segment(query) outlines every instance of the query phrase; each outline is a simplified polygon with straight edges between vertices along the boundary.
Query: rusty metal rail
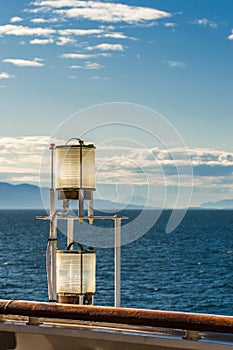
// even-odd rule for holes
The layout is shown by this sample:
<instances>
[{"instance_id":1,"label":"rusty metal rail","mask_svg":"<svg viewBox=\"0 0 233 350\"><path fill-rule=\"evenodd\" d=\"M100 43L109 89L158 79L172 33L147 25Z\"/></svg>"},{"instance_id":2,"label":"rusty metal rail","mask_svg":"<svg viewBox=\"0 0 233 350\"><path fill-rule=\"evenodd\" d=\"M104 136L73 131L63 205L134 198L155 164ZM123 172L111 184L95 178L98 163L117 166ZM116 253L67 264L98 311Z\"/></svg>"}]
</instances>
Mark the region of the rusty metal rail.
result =
<instances>
[{"instance_id":1,"label":"rusty metal rail","mask_svg":"<svg viewBox=\"0 0 233 350\"><path fill-rule=\"evenodd\" d=\"M68 320L81 321L100 322L131 325L157 327L177 329L199 331L227 333L233 334L233 316L225 316L176 312L152 310L132 309L107 307L70 305L64 304L51 303L28 301L6 300L0 300L0 315L12 315L33 317L42 318L52 318Z\"/></svg>"}]
</instances>

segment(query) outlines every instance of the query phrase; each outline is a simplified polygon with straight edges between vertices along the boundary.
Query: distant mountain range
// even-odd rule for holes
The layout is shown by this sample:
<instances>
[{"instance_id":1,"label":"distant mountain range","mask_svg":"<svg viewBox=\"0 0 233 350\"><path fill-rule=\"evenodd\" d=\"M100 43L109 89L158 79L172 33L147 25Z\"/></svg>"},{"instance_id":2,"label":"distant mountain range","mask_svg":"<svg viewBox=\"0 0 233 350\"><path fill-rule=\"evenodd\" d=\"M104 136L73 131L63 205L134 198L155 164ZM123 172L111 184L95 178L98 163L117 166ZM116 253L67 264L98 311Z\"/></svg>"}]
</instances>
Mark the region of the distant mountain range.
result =
<instances>
[{"instance_id":1,"label":"distant mountain range","mask_svg":"<svg viewBox=\"0 0 233 350\"><path fill-rule=\"evenodd\" d=\"M200 205L200 208L211 209L233 209L233 199L225 199L215 202L207 202Z\"/></svg>"},{"instance_id":2,"label":"distant mountain range","mask_svg":"<svg viewBox=\"0 0 233 350\"><path fill-rule=\"evenodd\" d=\"M49 208L49 188L45 187L41 188L37 186L29 184L22 184L14 185L4 182L0 182L0 209L36 209ZM144 201L140 198L133 198L135 203L128 205L124 205L126 204L116 202L112 202L107 200L94 199L94 205L95 209L100 210L107 210L111 211L125 209L140 209L144 207ZM226 199L215 202L207 202L202 204L197 207L190 209L233 209L233 199ZM149 209L157 209L162 208L157 201L152 207L152 205L147 207Z\"/></svg>"},{"instance_id":3,"label":"distant mountain range","mask_svg":"<svg viewBox=\"0 0 233 350\"><path fill-rule=\"evenodd\" d=\"M49 208L49 188L45 187L41 188L37 186L28 184L22 184L14 185L4 182L0 182L0 209L36 209ZM111 210L132 209L139 209L143 207L135 204L125 205L121 203L117 203L106 200L94 199L94 205L95 209L100 210L106 210L113 211Z\"/></svg>"},{"instance_id":4,"label":"distant mountain range","mask_svg":"<svg viewBox=\"0 0 233 350\"><path fill-rule=\"evenodd\" d=\"M43 205L40 192L40 188L37 186L26 184L13 185L5 182L0 182L0 209L24 209L39 208L43 208Z\"/></svg>"}]
</instances>

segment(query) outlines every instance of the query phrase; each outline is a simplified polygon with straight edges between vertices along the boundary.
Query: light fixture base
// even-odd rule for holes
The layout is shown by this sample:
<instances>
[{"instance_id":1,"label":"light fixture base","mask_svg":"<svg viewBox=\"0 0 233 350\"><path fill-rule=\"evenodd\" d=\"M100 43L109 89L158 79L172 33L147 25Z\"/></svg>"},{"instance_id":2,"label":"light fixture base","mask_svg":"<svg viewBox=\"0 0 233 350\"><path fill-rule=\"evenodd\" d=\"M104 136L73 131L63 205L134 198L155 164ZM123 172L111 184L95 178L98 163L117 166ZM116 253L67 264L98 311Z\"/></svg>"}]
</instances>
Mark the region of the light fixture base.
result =
<instances>
[{"instance_id":1,"label":"light fixture base","mask_svg":"<svg viewBox=\"0 0 233 350\"><path fill-rule=\"evenodd\" d=\"M92 294L79 295L73 294L60 294L59 292L58 297L58 303L68 304L87 305L93 305L94 301L94 295Z\"/></svg>"}]
</instances>

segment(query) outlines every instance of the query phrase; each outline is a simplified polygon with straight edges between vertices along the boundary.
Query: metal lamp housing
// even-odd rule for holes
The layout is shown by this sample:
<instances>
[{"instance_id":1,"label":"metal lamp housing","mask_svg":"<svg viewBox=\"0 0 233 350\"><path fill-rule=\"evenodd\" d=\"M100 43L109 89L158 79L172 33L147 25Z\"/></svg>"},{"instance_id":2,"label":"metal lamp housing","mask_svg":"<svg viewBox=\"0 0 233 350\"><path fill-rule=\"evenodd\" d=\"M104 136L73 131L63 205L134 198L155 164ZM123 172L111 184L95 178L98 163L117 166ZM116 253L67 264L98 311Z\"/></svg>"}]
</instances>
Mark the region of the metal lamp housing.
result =
<instances>
[{"instance_id":1,"label":"metal lamp housing","mask_svg":"<svg viewBox=\"0 0 233 350\"><path fill-rule=\"evenodd\" d=\"M56 190L77 190L81 189L86 190L95 190L95 146L91 144L80 144L76 145L65 145L57 146L55 150L56 154L56 171L55 184Z\"/></svg>"},{"instance_id":2,"label":"metal lamp housing","mask_svg":"<svg viewBox=\"0 0 233 350\"><path fill-rule=\"evenodd\" d=\"M57 250L56 254L57 268L57 293L63 295L76 295L95 294L96 290L96 253L93 249L85 250L70 250Z\"/></svg>"}]
</instances>

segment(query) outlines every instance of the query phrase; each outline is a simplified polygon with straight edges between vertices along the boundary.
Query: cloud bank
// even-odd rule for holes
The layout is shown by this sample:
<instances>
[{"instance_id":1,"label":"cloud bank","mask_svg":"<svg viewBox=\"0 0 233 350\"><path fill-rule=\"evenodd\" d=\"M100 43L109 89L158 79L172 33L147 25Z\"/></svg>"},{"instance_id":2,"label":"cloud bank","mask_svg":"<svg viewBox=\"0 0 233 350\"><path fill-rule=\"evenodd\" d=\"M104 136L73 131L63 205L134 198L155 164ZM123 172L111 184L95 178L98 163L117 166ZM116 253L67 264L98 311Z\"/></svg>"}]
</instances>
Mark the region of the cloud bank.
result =
<instances>
[{"instance_id":1,"label":"cloud bank","mask_svg":"<svg viewBox=\"0 0 233 350\"><path fill-rule=\"evenodd\" d=\"M95 1L91 1L59 0L54 1L46 0L42 0L40 1L36 1L32 4L37 8L37 12L49 10L53 12L54 14L66 17L66 18L83 19L94 21L116 23L120 22L133 23L141 23L141 22L157 20L163 18L168 18L172 15L170 13L152 8L136 6L132 6L120 3L108 2Z\"/></svg>"},{"instance_id":2,"label":"cloud bank","mask_svg":"<svg viewBox=\"0 0 233 350\"><path fill-rule=\"evenodd\" d=\"M2 61L4 63L9 63L16 66L21 67L42 67L45 65L39 61L41 61L41 59L36 58L32 60L18 59L11 58L7 58Z\"/></svg>"},{"instance_id":3,"label":"cloud bank","mask_svg":"<svg viewBox=\"0 0 233 350\"><path fill-rule=\"evenodd\" d=\"M54 29L38 27L31 27L19 25L11 25L10 24L6 25L0 26L0 36L6 35L25 36L47 36L55 33L56 32Z\"/></svg>"},{"instance_id":4,"label":"cloud bank","mask_svg":"<svg viewBox=\"0 0 233 350\"><path fill-rule=\"evenodd\" d=\"M97 146L96 170L97 168L97 180L99 184L115 184L117 178L119 183L123 179L140 186L145 184L145 177L150 184L158 186L177 186L177 165L182 168L185 177L186 160L183 155L183 150L177 148L171 150L161 149L157 147L150 149L138 149L120 146L117 150L117 155L113 156L116 151L116 145L113 149L108 145L107 147L101 146ZM44 151L47 150L51 141L49 137L41 136L25 137L0 137L0 181L5 181L7 178L9 182L21 183L25 181L24 176L27 172L27 182L34 183L38 185L40 164ZM233 173L233 152L229 152L207 148L187 149L191 158L194 175L194 187L211 189L217 187L232 191ZM49 179L49 157L46 162L48 162L47 173L41 177ZM190 186L190 179L188 174L183 186ZM54 140L54 144L60 144L61 140Z\"/></svg>"}]
</instances>

